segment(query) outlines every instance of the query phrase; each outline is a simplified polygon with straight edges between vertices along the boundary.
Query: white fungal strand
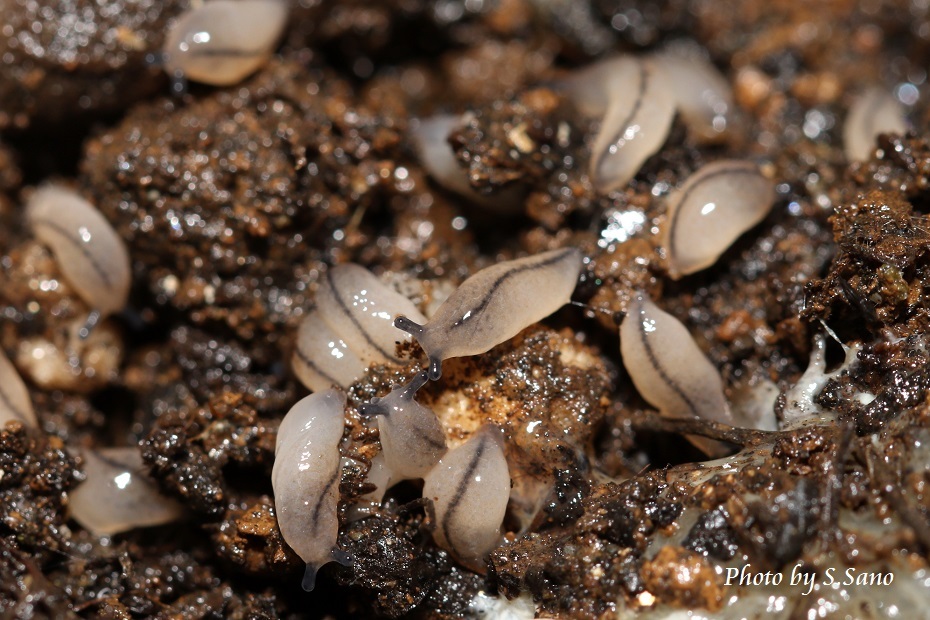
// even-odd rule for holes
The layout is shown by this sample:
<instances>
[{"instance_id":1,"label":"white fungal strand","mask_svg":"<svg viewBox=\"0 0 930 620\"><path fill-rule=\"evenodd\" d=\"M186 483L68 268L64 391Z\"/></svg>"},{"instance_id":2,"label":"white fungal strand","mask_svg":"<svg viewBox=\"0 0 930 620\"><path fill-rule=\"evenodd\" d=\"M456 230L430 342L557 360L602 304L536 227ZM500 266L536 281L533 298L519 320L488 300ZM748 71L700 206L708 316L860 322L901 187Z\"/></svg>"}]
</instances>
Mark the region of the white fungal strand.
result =
<instances>
[{"instance_id":1,"label":"white fungal strand","mask_svg":"<svg viewBox=\"0 0 930 620\"><path fill-rule=\"evenodd\" d=\"M735 108L731 86L720 72L703 54L700 48L682 44L670 47L653 57L666 74L679 111L692 137L702 143L711 143L720 142L726 135L727 130L732 127Z\"/></svg>"},{"instance_id":2,"label":"white fungal strand","mask_svg":"<svg viewBox=\"0 0 930 620\"><path fill-rule=\"evenodd\" d=\"M852 162L869 160L876 146L876 138L883 133L905 134L908 128L903 108L891 94L879 87L873 85L856 98L850 109L843 128L844 147L847 159Z\"/></svg>"},{"instance_id":3,"label":"white fungal strand","mask_svg":"<svg viewBox=\"0 0 930 620\"><path fill-rule=\"evenodd\" d=\"M37 427L38 424L28 391L20 375L9 359L0 350L0 430L10 421L16 420L29 427Z\"/></svg>"},{"instance_id":4,"label":"white fungal strand","mask_svg":"<svg viewBox=\"0 0 930 620\"><path fill-rule=\"evenodd\" d=\"M506 188L492 194L486 194L478 191L470 184L466 170L460 165L448 140L449 135L462 124L462 117L455 115L437 115L419 120L412 130L412 136L420 162L432 178L444 188L478 205L502 211L513 211L522 205L523 189L516 187Z\"/></svg>"},{"instance_id":5,"label":"white fungal strand","mask_svg":"<svg viewBox=\"0 0 930 620\"><path fill-rule=\"evenodd\" d=\"M753 163L735 160L722 160L705 165L690 176L680 188L669 196L667 222L664 229L663 242L668 253L668 274L674 279L699 271L713 265L738 237L764 219L770 211L775 201L775 186Z\"/></svg>"},{"instance_id":6,"label":"white fungal strand","mask_svg":"<svg viewBox=\"0 0 930 620\"><path fill-rule=\"evenodd\" d=\"M298 327L296 343L292 359L292 369L302 383L310 390L316 392L323 391L335 386L347 388L365 373L365 365L343 339L338 336L321 317L318 311L314 310L307 314Z\"/></svg>"},{"instance_id":7,"label":"white fungal strand","mask_svg":"<svg viewBox=\"0 0 930 620\"><path fill-rule=\"evenodd\" d=\"M136 528L167 524L183 516L183 508L178 502L161 494L153 480L149 477L139 449L135 447L121 448L106 448L95 451L89 450L83 452L85 480L70 495L70 512L72 517L86 529L98 536L109 536Z\"/></svg>"},{"instance_id":8,"label":"white fungal strand","mask_svg":"<svg viewBox=\"0 0 930 620\"><path fill-rule=\"evenodd\" d=\"M421 372L410 384L394 390L382 398L375 398L369 403L358 407L361 414L379 416L378 423L383 455L393 481L408 479L423 478L446 452L446 440L443 428L434 412L414 400L415 393L428 379L427 372Z\"/></svg>"},{"instance_id":9,"label":"white fungal strand","mask_svg":"<svg viewBox=\"0 0 930 620\"><path fill-rule=\"evenodd\" d=\"M499 429L487 425L460 446L448 452L425 478L423 496L432 502L436 521L433 536L439 546L450 551L463 561L476 563L495 547L500 537L500 530L506 510L510 491L510 477L503 449L503 442Z\"/></svg>"},{"instance_id":10,"label":"white fungal strand","mask_svg":"<svg viewBox=\"0 0 930 620\"><path fill-rule=\"evenodd\" d=\"M621 187L630 181L638 172L646 160L660 149L667 137L674 117L676 100L664 71L650 59L618 62L606 78L605 85L608 103L601 127L593 145L590 172L594 185L599 192L605 193Z\"/></svg>"},{"instance_id":11,"label":"white fungal strand","mask_svg":"<svg viewBox=\"0 0 930 620\"><path fill-rule=\"evenodd\" d=\"M425 319L412 302L384 284L368 270L356 264L342 264L329 269L323 279L316 296L317 308L324 321L333 329L358 356L364 364L381 363L396 363L401 361L395 354L397 342L407 341L408 337L392 327L393 318L399 314Z\"/></svg>"},{"instance_id":12,"label":"white fungal strand","mask_svg":"<svg viewBox=\"0 0 930 620\"><path fill-rule=\"evenodd\" d=\"M189 80L220 86L236 84L262 66L268 59L287 22L289 3L285 0L209 0L180 16L168 33L163 49L166 69L170 75L180 75Z\"/></svg>"},{"instance_id":13,"label":"white fungal strand","mask_svg":"<svg viewBox=\"0 0 930 620\"><path fill-rule=\"evenodd\" d=\"M620 340L623 363L640 395L663 415L674 418L698 418L731 424L733 420L723 390L723 384L719 373L698 347L684 325L673 316L663 311L644 295L638 295L632 302L620 327Z\"/></svg>"},{"instance_id":14,"label":"white fungal strand","mask_svg":"<svg viewBox=\"0 0 930 620\"><path fill-rule=\"evenodd\" d=\"M441 374L441 361L448 358L480 354L516 335L525 328L551 314L568 302L575 287L582 264L582 255L576 248L565 248L515 260L502 262L480 271L466 280L438 309L427 324L419 324L406 316L397 317L395 326L413 335L430 358L430 379L437 380Z\"/></svg>"},{"instance_id":15,"label":"white fungal strand","mask_svg":"<svg viewBox=\"0 0 930 620\"><path fill-rule=\"evenodd\" d=\"M336 547L338 532L338 490L341 470L339 446L344 428L345 392L335 389L310 395L295 404L282 421L278 431L272 477L272 485L279 528L285 541L307 564L302 586L308 591L313 589L318 568L331 561L347 562L347 556Z\"/></svg>"},{"instance_id":16,"label":"white fungal strand","mask_svg":"<svg viewBox=\"0 0 930 620\"><path fill-rule=\"evenodd\" d=\"M73 191L59 186L47 186L37 190L28 202L26 216L36 237L50 248L64 276L83 300L94 310L105 316L122 310L127 303L131 280L129 255L125 245L111 225L97 209Z\"/></svg>"}]
</instances>

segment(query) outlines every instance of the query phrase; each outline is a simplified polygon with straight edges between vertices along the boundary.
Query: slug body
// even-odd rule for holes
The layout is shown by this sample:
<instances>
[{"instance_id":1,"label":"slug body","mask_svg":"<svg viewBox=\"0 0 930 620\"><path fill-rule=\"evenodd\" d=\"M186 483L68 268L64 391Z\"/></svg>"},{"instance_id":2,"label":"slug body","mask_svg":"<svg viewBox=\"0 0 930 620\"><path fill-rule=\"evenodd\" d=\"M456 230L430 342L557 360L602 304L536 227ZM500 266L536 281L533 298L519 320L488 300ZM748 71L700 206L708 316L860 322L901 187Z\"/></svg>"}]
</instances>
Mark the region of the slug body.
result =
<instances>
[{"instance_id":1,"label":"slug body","mask_svg":"<svg viewBox=\"0 0 930 620\"><path fill-rule=\"evenodd\" d=\"M72 191L59 186L47 186L36 190L27 206L26 216L36 237L51 249L64 276L83 300L100 315L105 316L122 310L127 302L131 281L130 260L125 244L102 214L88 202Z\"/></svg>"},{"instance_id":2,"label":"slug body","mask_svg":"<svg viewBox=\"0 0 930 620\"><path fill-rule=\"evenodd\" d=\"M364 374L366 366L348 345L322 318L317 310L313 310L307 314L298 327L296 344L292 359L292 367L299 380L309 389L315 392L323 391L335 385L340 387L347 388Z\"/></svg>"},{"instance_id":3,"label":"slug body","mask_svg":"<svg viewBox=\"0 0 930 620\"><path fill-rule=\"evenodd\" d=\"M878 87L871 87L857 97L850 109L843 128L844 147L847 159L851 162L868 160L875 148L877 136L883 133L905 134L908 128L902 105L891 94Z\"/></svg>"},{"instance_id":4,"label":"slug body","mask_svg":"<svg viewBox=\"0 0 930 620\"><path fill-rule=\"evenodd\" d=\"M497 544L510 493L510 477L502 446L502 439L498 429L489 425L480 430L462 445L448 452L425 478L423 496L432 501L436 523L434 538L438 545L450 551L465 562L477 562Z\"/></svg>"},{"instance_id":5,"label":"slug body","mask_svg":"<svg viewBox=\"0 0 930 620\"><path fill-rule=\"evenodd\" d=\"M676 418L696 417L729 424L733 421L723 390L723 384L719 373L698 347L684 325L671 315L663 311L645 296L640 295L633 300L620 327L620 340L623 363L641 396L666 416Z\"/></svg>"},{"instance_id":6,"label":"slug body","mask_svg":"<svg viewBox=\"0 0 930 620\"><path fill-rule=\"evenodd\" d=\"M70 495L70 515L86 529L99 536L109 536L140 527L147 527L169 523L183 516L183 509L179 503L161 494L154 482L146 474L146 467L138 447L100 449L96 451L88 450L83 453L86 478Z\"/></svg>"},{"instance_id":7,"label":"slug body","mask_svg":"<svg viewBox=\"0 0 930 620\"><path fill-rule=\"evenodd\" d=\"M218 86L224 86L236 84L255 71L267 61L287 22L288 4L285 0L210 0L183 14L169 31L163 50L166 69L171 75L180 74L190 80Z\"/></svg>"},{"instance_id":8,"label":"slug body","mask_svg":"<svg viewBox=\"0 0 930 620\"><path fill-rule=\"evenodd\" d=\"M469 183L467 174L456 159L454 151L448 141L448 137L462 122L461 117L456 115L437 115L432 117L420 119L412 134L419 160L432 178L444 188L478 205L506 212L515 210L521 206L523 191L518 187L507 188L493 194L485 194L478 191Z\"/></svg>"},{"instance_id":9,"label":"slug body","mask_svg":"<svg viewBox=\"0 0 930 620\"><path fill-rule=\"evenodd\" d=\"M423 478L446 452L446 440L443 428L435 414L430 409L414 401L415 392L429 379L425 371L420 373L409 385L398 388L382 398L376 398L358 409L364 415L377 415L382 449L386 466L390 472L390 481Z\"/></svg>"},{"instance_id":10,"label":"slug body","mask_svg":"<svg viewBox=\"0 0 930 620\"><path fill-rule=\"evenodd\" d=\"M331 268L324 277L316 297L318 311L333 332L339 336L366 366L375 363L397 363L401 361L395 354L396 343L408 338L392 327L393 318L399 314L411 316L422 322L426 320L410 300L391 289L365 268L354 264L343 264Z\"/></svg>"},{"instance_id":11,"label":"slug body","mask_svg":"<svg viewBox=\"0 0 930 620\"><path fill-rule=\"evenodd\" d=\"M295 404L282 421L277 435L272 480L278 524L284 540L305 561L307 566L302 585L307 592L313 589L318 568L331 561L347 562L347 557L336 546L338 531L338 491L341 471L339 446L344 428L345 394L339 390L334 389L309 395Z\"/></svg>"},{"instance_id":12,"label":"slug body","mask_svg":"<svg viewBox=\"0 0 930 620\"><path fill-rule=\"evenodd\" d=\"M593 145L590 172L593 183L599 192L604 193L620 188L634 177L647 159L659 150L666 140L674 118L676 101L667 77L659 65L651 60L622 57L614 61L609 74L594 73L605 77L607 106L600 130Z\"/></svg>"},{"instance_id":13,"label":"slug body","mask_svg":"<svg viewBox=\"0 0 930 620\"><path fill-rule=\"evenodd\" d=\"M514 336L528 326L551 314L568 302L575 287L582 264L582 255L576 248L565 248L511 261L500 263L480 271L465 281L438 309L428 323L421 325L404 316L398 317L394 323L396 327L413 334L430 359L429 377L434 381L441 376L441 361L448 358L480 354Z\"/></svg>"},{"instance_id":14,"label":"slug body","mask_svg":"<svg viewBox=\"0 0 930 620\"><path fill-rule=\"evenodd\" d=\"M722 74L698 50L682 44L668 48L654 56L655 62L660 65L666 76L679 111L692 137L701 143L711 143L720 142L726 135L727 130L732 128L735 106L731 87Z\"/></svg>"},{"instance_id":15,"label":"slug body","mask_svg":"<svg viewBox=\"0 0 930 620\"><path fill-rule=\"evenodd\" d=\"M664 236L664 243L668 252L668 267L670 276L675 280L713 265L738 237L764 219L771 209L775 200L774 184L763 175L753 163L735 160L722 160L705 165L689 177L683 186L669 196L668 220Z\"/></svg>"},{"instance_id":16,"label":"slug body","mask_svg":"<svg viewBox=\"0 0 930 620\"><path fill-rule=\"evenodd\" d=\"M0 430L11 420L17 420L30 427L37 427L38 424L28 391L23 381L12 362L0 351Z\"/></svg>"}]
</instances>

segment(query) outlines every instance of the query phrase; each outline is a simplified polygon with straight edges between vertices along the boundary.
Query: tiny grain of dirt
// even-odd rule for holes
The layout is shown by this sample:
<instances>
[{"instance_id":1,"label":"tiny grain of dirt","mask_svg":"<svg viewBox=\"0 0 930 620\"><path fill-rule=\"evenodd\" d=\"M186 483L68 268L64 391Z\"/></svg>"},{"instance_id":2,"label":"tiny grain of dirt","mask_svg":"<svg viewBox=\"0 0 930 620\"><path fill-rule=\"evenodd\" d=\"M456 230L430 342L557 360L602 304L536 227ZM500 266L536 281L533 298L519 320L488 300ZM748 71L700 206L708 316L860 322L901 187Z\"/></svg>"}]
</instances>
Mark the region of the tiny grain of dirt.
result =
<instances>
[{"instance_id":1,"label":"tiny grain of dirt","mask_svg":"<svg viewBox=\"0 0 930 620\"><path fill-rule=\"evenodd\" d=\"M753 0L726 7L700 0L566 2L557 0L296 2L275 56L257 73L229 89L193 84L176 96L155 58L170 23L193 2L2 1L0 17L0 347L25 378L40 428L11 423L0 429L0 618L456 618L512 612L514 617L659 618L678 609L763 618L766 600L777 601L783 617L887 617L889 603L914 619L924 614L930 537L930 130L928 5L907 0L862 3ZM579 247L586 259L572 305L480 356L447 361L442 378L417 397L439 415L454 447L488 421L503 428L514 491L499 545L480 566L465 567L431 541L432 523L416 480L396 486L378 509L364 508L367 469L379 449L377 430L355 408L412 376L422 364L417 345L407 346L404 367L375 366L349 390L338 545L353 555L352 567L326 566L312 595L300 590L303 564L279 533L270 481L278 424L291 405L308 392L288 369L297 328L330 266L355 261L403 287L422 308L432 307L470 274L497 261L568 245ZM560 77L613 53L646 53L683 38L701 45L732 86L738 110L735 128L717 145L698 144L677 119L666 142L629 184L604 196L595 191L587 169L598 121L583 117L557 88ZM840 366L840 344L859 347L854 363L831 375L809 399L822 421L765 432L660 417L637 392L620 359L617 327L638 291L681 320L722 376L729 401L743 402L771 386L765 406L784 416L794 405L786 395L808 366L815 339L828 333L826 373ZM128 310L102 324L73 357L38 357L68 348L70 330L91 311L26 225L22 207L38 184L64 182L95 203L130 249L134 281ZM725 157L763 162L778 185L775 209L708 269L674 282L655 231L666 221L665 196L701 165ZM183 502L188 516L180 522L99 539L69 517L69 495L85 478L80 449L137 445L160 491ZM466 114L448 141L475 191L516 196L515 210L485 209L437 186L418 160L411 132L415 119L437 113ZM855 95L873 82L900 96L913 129L905 135L881 135L868 162L848 164L842 149L842 126ZM758 571L820 575L830 566L894 572L896 586L857 586L803 598L796 588L728 583L726 568L750 564ZM684 438L697 434L727 443L731 456L712 463Z\"/></svg>"}]
</instances>

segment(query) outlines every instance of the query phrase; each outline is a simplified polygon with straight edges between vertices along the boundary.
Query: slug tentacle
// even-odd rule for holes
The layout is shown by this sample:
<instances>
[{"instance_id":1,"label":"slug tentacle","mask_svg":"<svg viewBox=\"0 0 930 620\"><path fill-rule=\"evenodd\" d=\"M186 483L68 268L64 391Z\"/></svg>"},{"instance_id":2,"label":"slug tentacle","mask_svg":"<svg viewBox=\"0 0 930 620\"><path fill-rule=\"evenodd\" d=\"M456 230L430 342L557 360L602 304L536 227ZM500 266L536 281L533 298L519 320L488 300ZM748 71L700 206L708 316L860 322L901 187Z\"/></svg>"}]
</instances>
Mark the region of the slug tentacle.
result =
<instances>
[{"instance_id":1,"label":"slug tentacle","mask_svg":"<svg viewBox=\"0 0 930 620\"><path fill-rule=\"evenodd\" d=\"M281 422L276 440L275 460L272 471L272 482L279 528L285 541L307 564L303 585L305 589L312 589L318 569L333 559L338 535L338 491L341 468L339 446L344 429L345 392L333 389L311 395L296 403Z\"/></svg>"},{"instance_id":2,"label":"slug tentacle","mask_svg":"<svg viewBox=\"0 0 930 620\"><path fill-rule=\"evenodd\" d=\"M447 358L481 354L512 337L530 325L546 317L568 302L575 287L582 263L581 253L576 248L565 248L536 255L500 263L480 271L469 278L441 305L427 324L420 326L403 315L394 320L395 326L414 335L429 358L429 378L436 381L441 375L441 361Z\"/></svg>"}]
</instances>

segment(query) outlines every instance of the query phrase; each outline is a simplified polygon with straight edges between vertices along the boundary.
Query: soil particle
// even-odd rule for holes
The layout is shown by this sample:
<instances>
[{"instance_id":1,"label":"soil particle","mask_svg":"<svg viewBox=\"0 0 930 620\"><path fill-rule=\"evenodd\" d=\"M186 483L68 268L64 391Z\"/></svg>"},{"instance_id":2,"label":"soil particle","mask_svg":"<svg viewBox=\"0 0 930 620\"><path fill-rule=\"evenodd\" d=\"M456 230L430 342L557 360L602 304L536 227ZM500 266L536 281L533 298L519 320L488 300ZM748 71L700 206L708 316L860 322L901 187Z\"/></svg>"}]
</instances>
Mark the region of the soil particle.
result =
<instances>
[{"instance_id":1,"label":"soil particle","mask_svg":"<svg viewBox=\"0 0 930 620\"><path fill-rule=\"evenodd\" d=\"M663 593L663 598L667 603L686 608L698 606L713 612L721 608L725 600L726 588L723 583L723 576L716 573L712 565L703 557L685 549L668 546L661 549L654 559L644 562L642 570L645 589L649 591Z\"/></svg>"}]
</instances>

